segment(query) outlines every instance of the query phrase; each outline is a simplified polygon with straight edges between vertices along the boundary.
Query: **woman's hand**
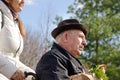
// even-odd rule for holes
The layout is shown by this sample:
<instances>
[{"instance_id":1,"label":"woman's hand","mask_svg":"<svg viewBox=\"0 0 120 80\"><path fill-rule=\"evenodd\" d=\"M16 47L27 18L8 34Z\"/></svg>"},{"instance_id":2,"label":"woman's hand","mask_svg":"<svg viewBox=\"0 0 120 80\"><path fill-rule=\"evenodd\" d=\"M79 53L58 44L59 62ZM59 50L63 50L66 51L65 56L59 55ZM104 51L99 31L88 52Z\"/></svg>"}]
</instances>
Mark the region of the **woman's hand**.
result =
<instances>
[{"instance_id":1,"label":"woman's hand","mask_svg":"<svg viewBox=\"0 0 120 80\"><path fill-rule=\"evenodd\" d=\"M25 78L25 76L23 72L19 70L17 70L13 75L11 78L11 80L24 80Z\"/></svg>"}]
</instances>

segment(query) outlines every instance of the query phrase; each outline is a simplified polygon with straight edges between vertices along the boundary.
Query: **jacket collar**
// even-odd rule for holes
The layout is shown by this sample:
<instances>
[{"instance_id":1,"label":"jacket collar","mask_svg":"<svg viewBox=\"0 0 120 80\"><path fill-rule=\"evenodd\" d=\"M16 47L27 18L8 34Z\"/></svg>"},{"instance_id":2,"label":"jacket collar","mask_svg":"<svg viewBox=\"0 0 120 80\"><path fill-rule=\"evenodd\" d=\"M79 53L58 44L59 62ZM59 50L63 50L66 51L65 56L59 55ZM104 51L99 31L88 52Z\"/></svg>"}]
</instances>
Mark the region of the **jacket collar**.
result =
<instances>
[{"instance_id":1,"label":"jacket collar","mask_svg":"<svg viewBox=\"0 0 120 80\"><path fill-rule=\"evenodd\" d=\"M14 20L13 17L11 10L8 8L4 2L0 0L0 8L3 12L10 20Z\"/></svg>"},{"instance_id":2,"label":"jacket collar","mask_svg":"<svg viewBox=\"0 0 120 80\"><path fill-rule=\"evenodd\" d=\"M61 54L62 54L68 58L71 59L72 58L76 58L71 55L71 54L58 44L54 42L53 45L52 49L55 49L53 48L59 49L57 50L61 52Z\"/></svg>"}]
</instances>

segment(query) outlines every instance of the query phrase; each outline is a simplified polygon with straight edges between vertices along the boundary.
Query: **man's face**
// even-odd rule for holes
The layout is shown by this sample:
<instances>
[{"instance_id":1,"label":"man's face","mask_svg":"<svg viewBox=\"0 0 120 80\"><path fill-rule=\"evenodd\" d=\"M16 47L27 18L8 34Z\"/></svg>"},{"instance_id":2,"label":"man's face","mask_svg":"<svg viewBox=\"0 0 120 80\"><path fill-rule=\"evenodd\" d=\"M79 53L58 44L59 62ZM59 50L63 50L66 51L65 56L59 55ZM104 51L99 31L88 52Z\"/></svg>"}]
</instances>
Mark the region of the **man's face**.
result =
<instances>
[{"instance_id":1,"label":"man's face","mask_svg":"<svg viewBox=\"0 0 120 80\"><path fill-rule=\"evenodd\" d=\"M83 32L79 30L71 30L67 32L69 33L68 36L67 40L69 47L68 45L68 49L72 56L73 55L74 57L78 57L81 53L83 51L84 47L87 43L86 42L85 36Z\"/></svg>"},{"instance_id":2,"label":"man's face","mask_svg":"<svg viewBox=\"0 0 120 80\"><path fill-rule=\"evenodd\" d=\"M6 1L11 9L15 12L16 12L16 13L21 11L24 5L24 0L6 0Z\"/></svg>"}]
</instances>

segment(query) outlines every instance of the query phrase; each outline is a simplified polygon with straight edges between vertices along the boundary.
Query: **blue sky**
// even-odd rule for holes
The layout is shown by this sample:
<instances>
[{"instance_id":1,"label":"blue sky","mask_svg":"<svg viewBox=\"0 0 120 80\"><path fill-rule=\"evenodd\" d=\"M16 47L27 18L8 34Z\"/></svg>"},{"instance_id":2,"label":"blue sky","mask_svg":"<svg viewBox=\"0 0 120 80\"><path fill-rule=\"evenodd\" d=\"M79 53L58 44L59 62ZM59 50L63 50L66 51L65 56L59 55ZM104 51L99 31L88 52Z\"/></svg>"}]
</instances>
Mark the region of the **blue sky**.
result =
<instances>
[{"instance_id":1,"label":"blue sky","mask_svg":"<svg viewBox=\"0 0 120 80\"><path fill-rule=\"evenodd\" d=\"M51 22L53 21L56 15L58 15L64 18L64 19L69 18L70 15L66 14L67 10L68 10L68 6L71 4L73 4L74 0L25 0L25 2L26 2L22 12L20 14L22 20L25 26L28 27L32 28L33 30L37 28L42 24L45 24L45 26L48 18L49 18Z\"/></svg>"}]
</instances>

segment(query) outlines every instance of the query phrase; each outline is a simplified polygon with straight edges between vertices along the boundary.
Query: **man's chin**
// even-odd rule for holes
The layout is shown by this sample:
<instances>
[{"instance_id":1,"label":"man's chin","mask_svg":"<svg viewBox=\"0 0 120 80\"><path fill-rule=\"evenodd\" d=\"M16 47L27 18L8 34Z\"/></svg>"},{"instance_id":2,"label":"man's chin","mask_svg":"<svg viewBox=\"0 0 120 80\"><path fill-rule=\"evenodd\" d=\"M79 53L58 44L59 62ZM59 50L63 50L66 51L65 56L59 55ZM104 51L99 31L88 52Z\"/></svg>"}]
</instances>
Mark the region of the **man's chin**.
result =
<instances>
[{"instance_id":1,"label":"man's chin","mask_svg":"<svg viewBox=\"0 0 120 80\"><path fill-rule=\"evenodd\" d=\"M79 52L76 56L77 59L81 54L81 52Z\"/></svg>"},{"instance_id":2,"label":"man's chin","mask_svg":"<svg viewBox=\"0 0 120 80\"><path fill-rule=\"evenodd\" d=\"M80 52L77 54L81 55L82 53L82 51L78 51Z\"/></svg>"}]
</instances>

